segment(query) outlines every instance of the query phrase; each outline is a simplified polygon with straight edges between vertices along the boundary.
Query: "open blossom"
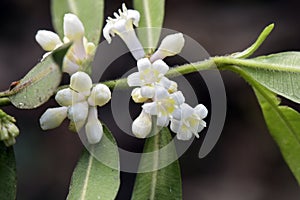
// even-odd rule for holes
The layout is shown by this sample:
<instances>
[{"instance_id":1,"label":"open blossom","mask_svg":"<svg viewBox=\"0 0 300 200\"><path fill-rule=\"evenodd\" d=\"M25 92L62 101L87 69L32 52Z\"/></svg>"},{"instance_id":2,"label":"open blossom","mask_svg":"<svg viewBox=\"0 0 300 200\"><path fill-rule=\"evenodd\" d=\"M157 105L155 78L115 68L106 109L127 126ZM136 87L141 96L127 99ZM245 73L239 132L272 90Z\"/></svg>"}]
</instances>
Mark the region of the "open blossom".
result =
<instances>
[{"instance_id":1,"label":"open blossom","mask_svg":"<svg viewBox=\"0 0 300 200\"><path fill-rule=\"evenodd\" d=\"M95 49L95 45L87 40L84 36L85 30L84 32L84 27L82 23L76 15L69 13L64 15L64 22L63 26L64 30L64 37L62 41L57 34L51 31L45 30L39 30L35 37L36 41L40 44L40 46L48 53L44 54L43 59L49 55L53 51L61 46L65 43L71 42L72 40L73 44L66 55L63 62L63 71L72 74L78 71L83 61L89 57Z\"/></svg>"},{"instance_id":2,"label":"open blossom","mask_svg":"<svg viewBox=\"0 0 300 200\"><path fill-rule=\"evenodd\" d=\"M157 116L157 125L160 126L164 126L162 127L168 126L168 125L173 113L178 109L180 105L184 103L185 99L181 91L178 91L174 93L170 94L168 92L165 88L159 86L155 88L155 95L153 98L153 102L145 103L142 107L145 112L151 115L153 115Z\"/></svg>"},{"instance_id":3,"label":"open blossom","mask_svg":"<svg viewBox=\"0 0 300 200\"><path fill-rule=\"evenodd\" d=\"M146 99L154 97L155 93L155 87L157 86L161 86L170 91L173 92L177 91L177 86L176 82L170 80L164 76L167 72L169 70L169 66L163 61L162 60L158 60L153 63L152 64L148 58L143 58L137 61L138 72L133 73L127 77L127 81L128 85L132 87L136 86L140 86L140 90L136 90L135 93L134 94L137 95L136 91L137 93L138 91L141 96L139 99L145 98L145 101Z\"/></svg>"},{"instance_id":4,"label":"open blossom","mask_svg":"<svg viewBox=\"0 0 300 200\"><path fill-rule=\"evenodd\" d=\"M41 128L44 130L52 129L58 127L63 121L66 118L70 119L76 126L77 130L80 130L85 124L85 129L88 142L92 144L99 142L103 134L103 130L102 125L98 118L97 106L102 106L106 104L111 98L111 93L109 89L106 85L102 84L97 84L93 88L92 81L87 73L81 72L77 72L71 76L70 87L61 90L56 94L55 98L58 104L62 106L57 108L51 108L47 109L45 113L41 116L40 121Z\"/></svg>"},{"instance_id":5,"label":"open blossom","mask_svg":"<svg viewBox=\"0 0 300 200\"><path fill-rule=\"evenodd\" d=\"M173 114L173 118L171 120L171 127L170 125L171 130L175 133L177 133L177 138L181 140L189 140L194 135L198 138L199 138L199 134L198 134L205 126L206 128L206 122L202 120L206 117L208 112L205 106L201 104L198 105L194 108L185 103L183 103L180 107L179 112Z\"/></svg>"},{"instance_id":6,"label":"open blossom","mask_svg":"<svg viewBox=\"0 0 300 200\"><path fill-rule=\"evenodd\" d=\"M134 26L138 27L138 25L140 18L140 14L139 12L135 10L127 9L124 3L122 5L122 9L123 10L119 9L119 13L115 12L114 15L115 18L107 17L109 18L105 21L107 22L103 30L103 34L104 38L109 42L107 43L111 43L111 36L115 36L115 34L119 35L121 38L125 43L129 49L136 60L137 60L144 57L145 53L141 44L137 37L133 27Z\"/></svg>"}]
</instances>

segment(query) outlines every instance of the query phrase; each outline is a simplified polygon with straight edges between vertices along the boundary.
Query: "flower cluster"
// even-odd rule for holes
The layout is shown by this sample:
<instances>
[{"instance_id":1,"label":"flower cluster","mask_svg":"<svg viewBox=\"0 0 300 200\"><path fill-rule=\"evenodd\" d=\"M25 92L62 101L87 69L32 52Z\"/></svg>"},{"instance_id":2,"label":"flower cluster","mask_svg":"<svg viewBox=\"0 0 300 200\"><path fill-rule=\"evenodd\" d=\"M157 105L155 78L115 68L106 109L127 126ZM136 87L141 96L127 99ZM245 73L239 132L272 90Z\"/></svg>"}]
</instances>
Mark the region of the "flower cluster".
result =
<instances>
[{"instance_id":1,"label":"flower cluster","mask_svg":"<svg viewBox=\"0 0 300 200\"><path fill-rule=\"evenodd\" d=\"M150 134L152 125L152 115L157 117L156 126L167 127L171 121L170 129L177 134L177 138L181 140L188 140L194 135L199 138L198 133L207 125L203 120L207 115L208 111L204 105L200 104L193 108L185 103L185 99L181 91L178 91L176 82L170 80L165 76L170 67L162 60L166 57L175 55L181 52L185 42L183 35L180 33L168 35L162 41L159 47L153 55L149 58L145 57L145 53L141 44L135 33L133 26L138 26L140 15L136 10L128 10L124 3L118 13L114 13L115 19L108 17L107 23L103 30L103 35L110 44L112 35L118 34L126 44L134 57L137 61L137 65L138 71L128 76L127 81L128 85L135 88L132 92L132 98L137 103L143 103L141 114L135 119L132 125L132 131L135 136L141 138L145 138Z\"/></svg>"},{"instance_id":2,"label":"flower cluster","mask_svg":"<svg viewBox=\"0 0 300 200\"><path fill-rule=\"evenodd\" d=\"M8 115L3 111L0 108L0 141L3 141L6 146L10 146L16 143L15 137L16 138L19 134L19 130L15 124L14 124L16 121L13 117Z\"/></svg>"},{"instance_id":3,"label":"flower cluster","mask_svg":"<svg viewBox=\"0 0 300 200\"><path fill-rule=\"evenodd\" d=\"M78 71L83 63L87 59L91 56L95 49L95 45L91 42L89 42L84 35L85 34L84 27L82 23L78 17L73 14L69 13L64 15L63 30L64 28L64 37L62 41L57 34L51 31L45 30L39 30L35 37L36 40L40 45L47 53L44 54L43 59L48 56L51 52L66 43L72 42L73 43L70 49L64 59L63 64L63 71L68 73L71 75Z\"/></svg>"},{"instance_id":4,"label":"flower cluster","mask_svg":"<svg viewBox=\"0 0 300 200\"><path fill-rule=\"evenodd\" d=\"M99 142L103 134L103 130L101 122L98 119L98 115L97 106L102 106L106 104L111 98L111 93L109 89L106 85L102 84L97 84L94 86L92 85L92 81L88 74L81 72L77 72L72 75L69 88L62 89L56 94L55 98L57 102L61 107L55 108L50 108L41 116L40 121L41 128L44 130L52 129L58 127L63 121L66 118L70 119L71 123L75 124L77 130L79 130L85 125L86 136L89 143L94 144Z\"/></svg>"}]
</instances>

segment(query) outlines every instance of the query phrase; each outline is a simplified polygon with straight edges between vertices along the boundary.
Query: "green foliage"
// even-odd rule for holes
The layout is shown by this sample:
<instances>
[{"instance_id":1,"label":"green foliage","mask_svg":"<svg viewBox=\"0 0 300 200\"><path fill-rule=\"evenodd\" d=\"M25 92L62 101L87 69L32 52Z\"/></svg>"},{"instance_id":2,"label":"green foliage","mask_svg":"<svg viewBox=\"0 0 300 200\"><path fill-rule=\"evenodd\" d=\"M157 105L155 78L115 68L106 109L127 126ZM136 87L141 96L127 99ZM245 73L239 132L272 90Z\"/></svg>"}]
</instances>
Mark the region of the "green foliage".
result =
<instances>
[{"instance_id":1,"label":"green foliage","mask_svg":"<svg viewBox=\"0 0 300 200\"><path fill-rule=\"evenodd\" d=\"M62 73L59 66L53 60L52 56L48 56L45 60L36 65L33 69L31 69L25 77L21 79L20 83L15 87L11 91L14 95L9 96L11 103L16 107L22 109L32 109L37 107L47 102L50 97L54 94L61 81Z\"/></svg>"},{"instance_id":2,"label":"green foliage","mask_svg":"<svg viewBox=\"0 0 300 200\"><path fill-rule=\"evenodd\" d=\"M119 188L120 182L120 175L119 168L119 158L117 145L110 131L104 125L104 133L103 137L99 143L92 147L92 153L101 157L101 161L99 161L94 157L85 149L73 173L70 189L67 199L72 200L74 199L79 200L93 200L98 199L113 200L116 196ZM102 160L109 161L109 163L105 163L101 162ZM110 166L104 165L109 164Z\"/></svg>"},{"instance_id":3,"label":"green foliage","mask_svg":"<svg viewBox=\"0 0 300 200\"><path fill-rule=\"evenodd\" d=\"M63 20L64 14L68 13L72 13L77 15L84 25L85 29L86 36L89 42L93 42L96 46L99 41L102 29L103 18L104 0L51 0L51 9L53 25L57 33L63 38Z\"/></svg>"},{"instance_id":4,"label":"green foliage","mask_svg":"<svg viewBox=\"0 0 300 200\"><path fill-rule=\"evenodd\" d=\"M143 171L137 175L133 193L132 200L142 200L140 199L155 200L159 199L168 200L176 200L182 199L181 177L179 163L176 156L177 156L176 151L170 132L168 128L164 128L155 135L147 139L144 147L144 151L140 162L139 171ZM175 160L174 162L164 168L157 170L158 166L162 166L164 162L165 163L171 159ZM161 149L169 144L171 148L165 151ZM145 170L150 172L144 172Z\"/></svg>"},{"instance_id":5,"label":"green foliage","mask_svg":"<svg viewBox=\"0 0 300 200\"><path fill-rule=\"evenodd\" d=\"M16 175L16 166L14 152L13 147L5 147L3 143L1 141L0 146L0 199L11 200L15 200L16 198L16 188L17 184Z\"/></svg>"},{"instance_id":6,"label":"green foliage","mask_svg":"<svg viewBox=\"0 0 300 200\"><path fill-rule=\"evenodd\" d=\"M163 23L164 15L165 0L134 0L134 8L139 11L141 15L139 24L139 28L144 28L138 30L138 35L141 42L143 46L147 51L147 53L152 53L153 51L156 47L160 36L161 28Z\"/></svg>"},{"instance_id":7,"label":"green foliage","mask_svg":"<svg viewBox=\"0 0 300 200\"><path fill-rule=\"evenodd\" d=\"M257 81L270 90L291 100L295 102L300 103L300 52L284 52L282 53L273 54L271 55L258 57L252 60L257 66L265 66L264 68L260 67L258 68L248 67L242 68L246 71Z\"/></svg>"},{"instance_id":8,"label":"green foliage","mask_svg":"<svg viewBox=\"0 0 300 200\"><path fill-rule=\"evenodd\" d=\"M250 83L254 90L261 108L267 125L271 135L275 141L278 145L283 156L285 160L298 182L300 185L300 120L300 114L296 111L289 107L279 105L280 101L274 93L265 88L256 81L251 75L241 69L237 67L231 67L230 69L235 72L241 75L246 81Z\"/></svg>"},{"instance_id":9,"label":"green foliage","mask_svg":"<svg viewBox=\"0 0 300 200\"><path fill-rule=\"evenodd\" d=\"M250 47L245 50L244 51L233 54L234 57L239 58L246 58L252 55L261 45L269 35L272 31L274 28L274 24L270 24L263 30L257 39Z\"/></svg>"}]
</instances>

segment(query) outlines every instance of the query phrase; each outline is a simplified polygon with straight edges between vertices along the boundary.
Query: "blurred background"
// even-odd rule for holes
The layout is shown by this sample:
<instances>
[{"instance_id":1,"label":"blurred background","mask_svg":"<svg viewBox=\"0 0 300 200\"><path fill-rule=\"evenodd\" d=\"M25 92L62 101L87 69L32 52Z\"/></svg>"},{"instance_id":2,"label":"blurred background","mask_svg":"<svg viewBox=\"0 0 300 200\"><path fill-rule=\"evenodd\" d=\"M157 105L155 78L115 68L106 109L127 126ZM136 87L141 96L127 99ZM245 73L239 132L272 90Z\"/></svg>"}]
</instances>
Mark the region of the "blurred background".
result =
<instances>
[{"instance_id":1,"label":"blurred background","mask_svg":"<svg viewBox=\"0 0 300 200\"><path fill-rule=\"evenodd\" d=\"M226 123L219 141L211 153L203 159L198 159L198 154L205 132L200 140L195 140L190 148L180 159L183 187L183 200L262 200L267 199L280 200L284 199L295 200L300 198L300 191L297 183L282 158L278 148L267 131L261 112L251 88L241 78L230 72L222 72L228 100L228 109ZM222 1L212 0L167 0L164 27L182 32L197 40L212 56L227 54L245 49L253 42L264 27L272 22L276 23L274 31L255 55L267 54L289 50L300 50L299 1L287 0L255 0L249 1L227 0ZM10 114L15 115L21 134L17 139L15 147L18 175L18 186L17 199L24 200L38 200L65 199L67 194L71 175L83 147L77 135L67 130L67 123L54 130L43 132L39 127L38 121L41 114L49 107L58 106L52 99L49 103L35 110L19 110L10 106L3 108ZM41 58L43 51L35 41L35 35L38 29L48 29L53 30L51 23L49 0L1 0L0 5L0 89L4 90L8 88L11 82L19 79L27 73ZM113 131L121 145L127 145L127 149L142 151L142 142L133 139L128 142L123 140L122 132L115 127L111 118L110 107L100 108L101 117ZM129 199L133 186L135 175L128 173L122 173L121 188L117 198L121 200ZM120 68L113 68L105 73L104 79L111 79L122 75L121 68L127 64L124 59L132 63L133 59L129 56L113 63ZM186 76L191 82L199 95L200 101L209 106L206 88L201 88L193 75ZM122 1L106 1L105 16L110 15L121 6ZM284 101L299 111L300 107L290 102ZM132 8L132 1L126 1L127 7ZM132 113L136 116L137 112Z\"/></svg>"}]
</instances>

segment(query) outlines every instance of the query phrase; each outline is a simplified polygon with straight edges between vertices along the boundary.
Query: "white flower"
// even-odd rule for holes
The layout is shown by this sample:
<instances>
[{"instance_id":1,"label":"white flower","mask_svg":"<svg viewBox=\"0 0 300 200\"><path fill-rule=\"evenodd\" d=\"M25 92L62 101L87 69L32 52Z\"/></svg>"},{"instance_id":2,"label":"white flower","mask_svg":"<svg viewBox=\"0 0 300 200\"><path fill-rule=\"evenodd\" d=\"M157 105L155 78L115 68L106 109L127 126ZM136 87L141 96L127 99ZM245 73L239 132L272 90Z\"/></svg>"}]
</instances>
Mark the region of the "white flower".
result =
<instances>
[{"instance_id":1,"label":"white flower","mask_svg":"<svg viewBox=\"0 0 300 200\"><path fill-rule=\"evenodd\" d=\"M153 62L160 59L163 59L168 56L173 56L181 52L182 49L184 45L185 41L182 33L175 33L177 34L172 34L167 36L162 40L161 44L156 52L150 57L150 61Z\"/></svg>"},{"instance_id":2,"label":"white flower","mask_svg":"<svg viewBox=\"0 0 300 200\"><path fill-rule=\"evenodd\" d=\"M55 108L50 108L44 113L40 119L40 124L43 130L51 129L58 127L67 116L75 126L78 131L85 125L86 134L88 142L92 144L99 142L102 136L103 132L102 125L98 119L97 115L97 106L102 106L106 104L111 98L111 93L108 87L102 84L98 84L93 87L91 79L89 75L83 72L77 72L72 75L69 88L62 89L56 94L55 98L59 105L63 107Z\"/></svg>"},{"instance_id":3,"label":"white flower","mask_svg":"<svg viewBox=\"0 0 300 200\"><path fill-rule=\"evenodd\" d=\"M41 128L44 130L52 129L58 127L63 121L67 116L67 112L68 108L66 107L60 107L58 108L53 108L47 109L45 113L41 116L40 121Z\"/></svg>"},{"instance_id":4,"label":"white flower","mask_svg":"<svg viewBox=\"0 0 300 200\"><path fill-rule=\"evenodd\" d=\"M104 28L103 29L103 34L104 38L109 42L107 43L111 43L111 36L115 36L115 34L119 35L128 47L131 52L135 58L137 60L145 56L145 54L142 46L140 42L137 37L133 28L133 25L137 27L139 22L140 16L139 12L135 10L127 9L124 3L122 5L122 9L123 10L119 9L119 13L114 12L115 19L114 19L110 17L105 21L107 22Z\"/></svg>"},{"instance_id":5,"label":"white flower","mask_svg":"<svg viewBox=\"0 0 300 200\"><path fill-rule=\"evenodd\" d=\"M63 42L56 33L46 30L42 30L38 31L35 37L36 40L45 51L48 51L43 56L42 60L46 57L51 54L51 52L61 46L65 43L73 42L73 43L65 57L63 63L63 71L68 73L71 75L79 70L83 62L91 56L95 49L95 45L87 40L84 36L84 27L82 23L79 18L75 15L70 13L64 14L64 24L63 22L64 33Z\"/></svg>"},{"instance_id":6,"label":"white flower","mask_svg":"<svg viewBox=\"0 0 300 200\"><path fill-rule=\"evenodd\" d=\"M145 138L149 135L151 131L152 125L151 115L147 113L142 110L141 114L133 121L132 127L132 131L134 135L138 138Z\"/></svg>"},{"instance_id":7,"label":"white flower","mask_svg":"<svg viewBox=\"0 0 300 200\"><path fill-rule=\"evenodd\" d=\"M206 122L202 119L206 117L208 112L205 106L201 104L198 105L194 108L185 103L183 103L180 107L180 112L176 112L171 120L171 127L170 125L171 130L175 133L177 133L177 138L180 140L190 140L193 135L194 134L198 139L199 137L198 133L205 127L206 127Z\"/></svg>"},{"instance_id":8,"label":"white flower","mask_svg":"<svg viewBox=\"0 0 300 200\"><path fill-rule=\"evenodd\" d=\"M155 95L153 98L153 102L147 103L146 103L142 106L145 112L157 116L157 125L160 126L167 126L172 115L179 107L182 103L184 103L185 99L181 91L178 91L174 93L170 94L168 92L165 88L159 86L155 88Z\"/></svg>"},{"instance_id":9,"label":"white flower","mask_svg":"<svg viewBox=\"0 0 300 200\"><path fill-rule=\"evenodd\" d=\"M102 125L98 119L98 115L97 108L95 107L90 107L89 112L87 123L86 122L85 128L87 139L90 144L94 144L98 143L101 139L103 134L103 129Z\"/></svg>"},{"instance_id":10,"label":"white flower","mask_svg":"<svg viewBox=\"0 0 300 200\"><path fill-rule=\"evenodd\" d=\"M134 102L137 103L142 103L148 100L148 98L142 96L141 93L141 88L134 88L132 91L131 95Z\"/></svg>"}]
</instances>

